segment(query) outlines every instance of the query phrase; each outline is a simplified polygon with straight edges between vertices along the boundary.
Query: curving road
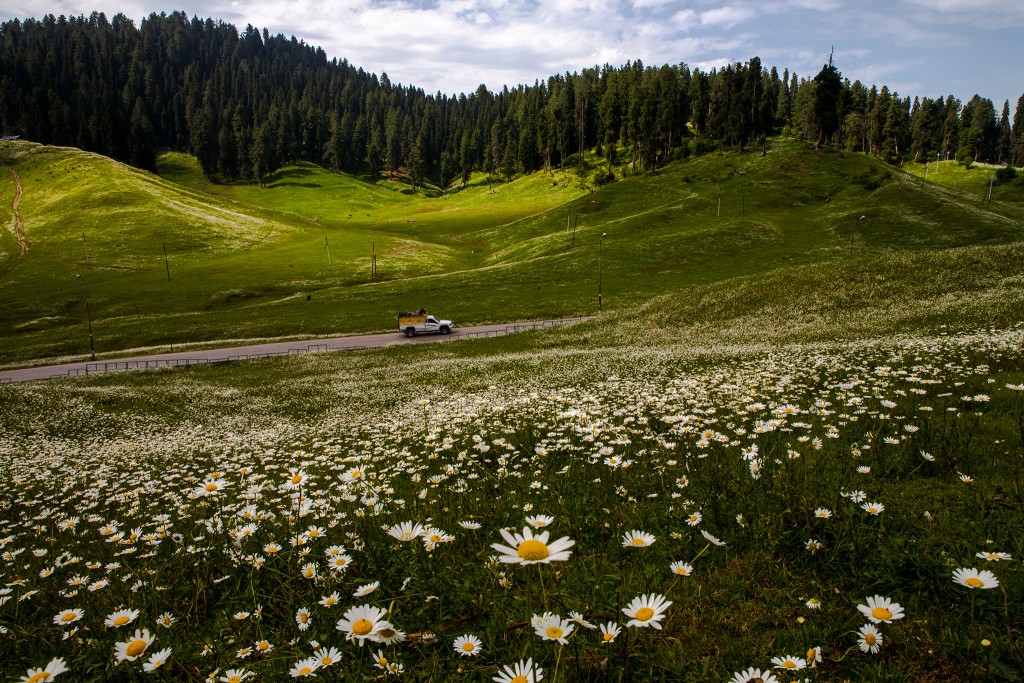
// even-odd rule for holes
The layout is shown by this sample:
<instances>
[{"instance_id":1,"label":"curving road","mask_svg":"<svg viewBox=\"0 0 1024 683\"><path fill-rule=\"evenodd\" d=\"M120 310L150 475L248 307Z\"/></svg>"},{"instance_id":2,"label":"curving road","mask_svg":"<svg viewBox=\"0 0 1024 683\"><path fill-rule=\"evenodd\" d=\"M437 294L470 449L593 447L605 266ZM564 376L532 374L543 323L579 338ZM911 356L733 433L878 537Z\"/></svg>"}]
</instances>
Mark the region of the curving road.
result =
<instances>
[{"instance_id":1,"label":"curving road","mask_svg":"<svg viewBox=\"0 0 1024 683\"><path fill-rule=\"evenodd\" d=\"M577 318L455 328L450 335L422 335L409 339L399 332L379 334L337 337L269 343L243 346L159 354L8 370L0 370L0 383L19 382L83 375L118 370L141 369L174 366L189 366L228 361L316 352L375 348L397 343L424 343L463 338L500 336L511 333L579 322L590 318Z\"/></svg>"}]
</instances>

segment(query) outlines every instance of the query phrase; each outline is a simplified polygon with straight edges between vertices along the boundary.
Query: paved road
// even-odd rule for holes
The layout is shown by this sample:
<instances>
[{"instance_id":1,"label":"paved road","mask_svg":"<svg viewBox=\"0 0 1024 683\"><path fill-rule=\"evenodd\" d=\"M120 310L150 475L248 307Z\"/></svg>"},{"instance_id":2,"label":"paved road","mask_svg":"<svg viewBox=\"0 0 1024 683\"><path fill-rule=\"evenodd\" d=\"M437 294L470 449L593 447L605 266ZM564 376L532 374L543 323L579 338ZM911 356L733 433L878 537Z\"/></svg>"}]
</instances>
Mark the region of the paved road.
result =
<instances>
[{"instance_id":1,"label":"paved road","mask_svg":"<svg viewBox=\"0 0 1024 683\"><path fill-rule=\"evenodd\" d=\"M91 374L116 370L141 369L170 366L188 366L252 358L299 354L308 352L345 350L380 347L395 343L424 343L470 337L499 336L510 333L582 321L587 318L567 319L455 328L450 335L421 335L407 340L401 333L391 333L303 340L141 356L10 370L0 370L0 383L28 381Z\"/></svg>"}]
</instances>

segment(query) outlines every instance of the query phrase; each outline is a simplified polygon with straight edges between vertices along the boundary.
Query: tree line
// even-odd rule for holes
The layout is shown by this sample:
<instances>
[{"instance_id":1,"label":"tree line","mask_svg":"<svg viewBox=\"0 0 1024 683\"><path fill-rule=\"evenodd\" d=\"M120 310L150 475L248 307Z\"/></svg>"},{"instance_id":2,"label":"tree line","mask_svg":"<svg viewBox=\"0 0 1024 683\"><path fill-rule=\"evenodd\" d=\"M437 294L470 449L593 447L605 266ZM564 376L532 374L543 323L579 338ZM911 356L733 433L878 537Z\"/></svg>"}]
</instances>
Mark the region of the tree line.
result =
<instances>
[{"instance_id":1,"label":"tree line","mask_svg":"<svg viewBox=\"0 0 1024 683\"><path fill-rule=\"evenodd\" d=\"M96 152L153 171L158 148L193 152L209 178L263 183L270 173L291 162L306 161L340 170L407 175L415 185L430 180L445 188L479 170L503 178L573 163L592 150L612 164L630 163L635 170L652 170L669 161L723 145L742 150L780 132L825 145L875 154L890 160L943 158L1024 165L1024 94L1011 121L1008 100L999 114L991 101L976 95L965 104L953 97L910 99L888 89L845 79L830 60L813 79L763 66L757 57L705 72L682 64L652 67L635 60L617 68L606 64L491 93L483 84L468 95L429 94L328 57L322 49L248 26L240 33L232 24L175 13L149 15L138 27L124 15L54 16L0 24L0 130L46 144L69 145Z\"/></svg>"}]
</instances>

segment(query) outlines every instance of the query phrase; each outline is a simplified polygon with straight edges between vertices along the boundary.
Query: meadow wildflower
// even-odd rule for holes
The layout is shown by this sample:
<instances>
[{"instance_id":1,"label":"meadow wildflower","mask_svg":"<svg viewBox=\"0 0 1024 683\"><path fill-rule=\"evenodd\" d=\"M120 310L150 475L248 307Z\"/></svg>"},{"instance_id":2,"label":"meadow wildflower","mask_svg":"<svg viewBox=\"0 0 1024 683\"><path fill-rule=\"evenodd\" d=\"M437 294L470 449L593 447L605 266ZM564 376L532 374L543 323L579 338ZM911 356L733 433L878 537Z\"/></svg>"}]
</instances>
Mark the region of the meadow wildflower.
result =
<instances>
[{"instance_id":1,"label":"meadow wildflower","mask_svg":"<svg viewBox=\"0 0 1024 683\"><path fill-rule=\"evenodd\" d=\"M858 630L858 645L862 652L866 653L877 654L881 648L883 637L877 628L872 624L866 624Z\"/></svg>"},{"instance_id":2,"label":"meadow wildflower","mask_svg":"<svg viewBox=\"0 0 1024 683\"><path fill-rule=\"evenodd\" d=\"M535 528L542 528L551 525L554 521L554 517L545 515L534 515L526 518L526 523Z\"/></svg>"},{"instance_id":3,"label":"meadow wildflower","mask_svg":"<svg viewBox=\"0 0 1024 683\"><path fill-rule=\"evenodd\" d=\"M84 610L80 608L72 608L74 609L63 610L53 617L53 623L57 625L69 625L81 619L84 615Z\"/></svg>"},{"instance_id":4,"label":"meadow wildflower","mask_svg":"<svg viewBox=\"0 0 1024 683\"><path fill-rule=\"evenodd\" d=\"M661 630L660 620L664 617L665 610L673 603L661 595L655 594L637 596L622 610L630 619L626 627L652 627Z\"/></svg>"},{"instance_id":5,"label":"meadow wildflower","mask_svg":"<svg viewBox=\"0 0 1024 683\"><path fill-rule=\"evenodd\" d=\"M306 677L315 676L315 673L320 667L319 661L314 657L309 657L298 662L290 669L289 673L291 677Z\"/></svg>"},{"instance_id":6,"label":"meadow wildflower","mask_svg":"<svg viewBox=\"0 0 1024 683\"><path fill-rule=\"evenodd\" d=\"M172 648L165 648L152 654L148 660L143 665L143 670L148 673L150 673L164 666L172 653Z\"/></svg>"},{"instance_id":7,"label":"meadow wildflower","mask_svg":"<svg viewBox=\"0 0 1024 683\"><path fill-rule=\"evenodd\" d=\"M647 547L653 544L657 539L651 534L638 530L635 530L625 533L622 540L623 547Z\"/></svg>"},{"instance_id":8,"label":"meadow wildflower","mask_svg":"<svg viewBox=\"0 0 1024 683\"><path fill-rule=\"evenodd\" d=\"M305 607L301 607L296 611L295 618L297 626L300 631L305 631L309 628L311 620L309 609Z\"/></svg>"},{"instance_id":9,"label":"meadow wildflower","mask_svg":"<svg viewBox=\"0 0 1024 683\"><path fill-rule=\"evenodd\" d=\"M862 509L872 515L879 515L885 508L882 503L874 502L868 502L861 505Z\"/></svg>"},{"instance_id":10,"label":"meadow wildflower","mask_svg":"<svg viewBox=\"0 0 1024 683\"><path fill-rule=\"evenodd\" d=\"M109 615L104 621L104 625L110 628L118 628L129 624L139 617L139 610L126 609L128 610L118 610Z\"/></svg>"},{"instance_id":11,"label":"meadow wildflower","mask_svg":"<svg viewBox=\"0 0 1024 683\"><path fill-rule=\"evenodd\" d=\"M976 552L976 557L990 561L1005 561L1012 560L1012 557L1010 553L1002 552Z\"/></svg>"},{"instance_id":12,"label":"meadow wildflower","mask_svg":"<svg viewBox=\"0 0 1024 683\"><path fill-rule=\"evenodd\" d=\"M325 596L317 603L325 607L330 608L336 605L340 602L340 597L336 591L329 595Z\"/></svg>"},{"instance_id":13,"label":"meadow wildflower","mask_svg":"<svg viewBox=\"0 0 1024 683\"><path fill-rule=\"evenodd\" d=\"M876 594L875 596L866 598L868 605L858 605L857 609L863 614L872 622L876 624L881 623L890 623L894 620L902 619L905 616L901 605L893 602L888 598Z\"/></svg>"},{"instance_id":14,"label":"meadow wildflower","mask_svg":"<svg viewBox=\"0 0 1024 683\"><path fill-rule=\"evenodd\" d=\"M602 644L609 644L613 642L621 632L621 627L614 622L610 621L600 625L600 628L602 640Z\"/></svg>"},{"instance_id":15,"label":"meadow wildflower","mask_svg":"<svg viewBox=\"0 0 1024 683\"><path fill-rule=\"evenodd\" d=\"M687 524L694 527L698 526L702 520L702 514L699 512L695 512L690 514L687 518Z\"/></svg>"},{"instance_id":16,"label":"meadow wildflower","mask_svg":"<svg viewBox=\"0 0 1024 683\"><path fill-rule=\"evenodd\" d=\"M691 576L694 571L692 565L683 561L678 561L671 563L670 570L675 574L682 576Z\"/></svg>"},{"instance_id":17,"label":"meadow wildflower","mask_svg":"<svg viewBox=\"0 0 1024 683\"><path fill-rule=\"evenodd\" d=\"M826 508L817 508L814 513L816 518L823 519L828 519L832 517L832 511Z\"/></svg>"},{"instance_id":18,"label":"meadow wildflower","mask_svg":"<svg viewBox=\"0 0 1024 683\"><path fill-rule=\"evenodd\" d=\"M498 683L539 683L543 678L543 669L536 667L531 658L524 661L522 660L511 666L505 665L501 671L492 680Z\"/></svg>"},{"instance_id":19,"label":"meadow wildflower","mask_svg":"<svg viewBox=\"0 0 1024 683\"><path fill-rule=\"evenodd\" d=\"M249 678L255 677L257 673L244 669L228 669L222 676L217 679L220 683L241 683Z\"/></svg>"},{"instance_id":20,"label":"meadow wildflower","mask_svg":"<svg viewBox=\"0 0 1024 683\"><path fill-rule=\"evenodd\" d=\"M368 583L357 588L353 593L353 597L364 597L372 593L378 589L380 585L379 581Z\"/></svg>"},{"instance_id":21,"label":"meadow wildflower","mask_svg":"<svg viewBox=\"0 0 1024 683\"><path fill-rule=\"evenodd\" d=\"M801 670L807 667L807 662L804 658L786 655L785 656L772 658L771 662L776 668L788 670Z\"/></svg>"},{"instance_id":22,"label":"meadow wildflower","mask_svg":"<svg viewBox=\"0 0 1024 683\"><path fill-rule=\"evenodd\" d=\"M768 670L762 670L753 667L743 671L734 673L733 678L727 683L778 683L778 679Z\"/></svg>"},{"instance_id":23,"label":"meadow wildflower","mask_svg":"<svg viewBox=\"0 0 1024 683\"><path fill-rule=\"evenodd\" d=\"M710 543L717 546L725 546L725 543L709 533L707 531L701 530L702 536Z\"/></svg>"},{"instance_id":24,"label":"meadow wildflower","mask_svg":"<svg viewBox=\"0 0 1024 683\"><path fill-rule=\"evenodd\" d=\"M810 598L805 604L807 608L812 609L820 609L822 605L821 600L817 598Z\"/></svg>"},{"instance_id":25,"label":"meadow wildflower","mask_svg":"<svg viewBox=\"0 0 1024 683\"><path fill-rule=\"evenodd\" d=\"M67 668L63 658L54 658L44 667L40 669L29 669L26 675L20 679L19 683L43 683L51 680L59 675L71 671Z\"/></svg>"},{"instance_id":26,"label":"meadow wildflower","mask_svg":"<svg viewBox=\"0 0 1024 683\"><path fill-rule=\"evenodd\" d=\"M140 630L136 629L134 636L123 642L119 642L115 644L114 653L118 664L124 661L134 661L143 655L145 651L154 641L154 637L145 629Z\"/></svg>"},{"instance_id":27,"label":"meadow wildflower","mask_svg":"<svg viewBox=\"0 0 1024 683\"><path fill-rule=\"evenodd\" d=\"M476 636L471 634L468 634L457 637L453 642L454 651L461 656L475 656L479 655L482 649L482 641Z\"/></svg>"},{"instance_id":28,"label":"meadow wildflower","mask_svg":"<svg viewBox=\"0 0 1024 683\"><path fill-rule=\"evenodd\" d=\"M549 640L556 641L563 645L569 644L567 638L574 630L574 626L569 620L563 619L557 615L551 615L542 619L538 622L535 617L534 623L535 629L535 633L544 640Z\"/></svg>"},{"instance_id":29,"label":"meadow wildflower","mask_svg":"<svg viewBox=\"0 0 1024 683\"><path fill-rule=\"evenodd\" d=\"M524 527L521 535L517 533L513 534L504 529L500 530L502 537L510 545L492 544L491 547L501 553L498 558L501 563L516 563L527 564L548 563L556 561L567 561L571 553L570 548L576 543L567 537L563 537L548 544L549 532L546 531L535 537L529 527Z\"/></svg>"},{"instance_id":30,"label":"meadow wildflower","mask_svg":"<svg viewBox=\"0 0 1024 683\"><path fill-rule=\"evenodd\" d=\"M388 529L388 534L402 542L407 542L415 540L421 536L424 530L423 526L412 521L408 521L393 526Z\"/></svg>"},{"instance_id":31,"label":"meadow wildflower","mask_svg":"<svg viewBox=\"0 0 1024 683\"><path fill-rule=\"evenodd\" d=\"M317 661L320 667L328 667L339 662L342 656L340 651L333 647L322 647L314 652L314 657Z\"/></svg>"},{"instance_id":32,"label":"meadow wildflower","mask_svg":"<svg viewBox=\"0 0 1024 683\"><path fill-rule=\"evenodd\" d=\"M578 625L588 629L598 629L597 625L593 624L586 620L581 612L571 611L569 613L569 619Z\"/></svg>"},{"instance_id":33,"label":"meadow wildflower","mask_svg":"<svg viewBox=\"0 0 1024 683\"><path fill-rule=\"evenodd\" d=\"M999 582L996 576L991 572L987 570L979 570L972 568L962 568L953 571L953 581L970 589L993 589L999 587Z\"/></svg>"},{"instance_id":34,"label":"meadow wildflower","mask_svg":"<svg viewBox=\"0 0 1024 683\"><path fill-rule=\"evenodd\" d=\"M387 614L385 610L368 605L362 605L348 609L336 625L336 629L345 633L346 639L356 641L361 647L367 639L376 640L378 631L391 624L383 619Z\"/></svg>"}]
</instances>

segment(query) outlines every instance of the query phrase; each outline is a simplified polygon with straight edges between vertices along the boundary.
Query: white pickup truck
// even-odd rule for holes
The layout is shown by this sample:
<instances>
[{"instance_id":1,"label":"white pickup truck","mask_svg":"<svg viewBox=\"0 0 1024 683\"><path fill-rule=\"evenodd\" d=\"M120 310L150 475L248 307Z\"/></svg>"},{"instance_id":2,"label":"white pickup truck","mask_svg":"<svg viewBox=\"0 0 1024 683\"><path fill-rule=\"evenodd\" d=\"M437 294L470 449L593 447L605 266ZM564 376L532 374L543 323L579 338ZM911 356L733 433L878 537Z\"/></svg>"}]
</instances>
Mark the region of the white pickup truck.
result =
<instances>
[{"instance_id":1,"label":"white pickup truck","mask_svg":"<svg viewBox=\"0 0 1024 683\"><path fill-rule=\"evenodd\" d=\"M398 313L398 329L408 337L412 337L418 334L429 334L436 333L446 335L450 333L454 326L451 320L440 320L428 314L423 309L413 313Z\"/></svg>"}]
</instances>

